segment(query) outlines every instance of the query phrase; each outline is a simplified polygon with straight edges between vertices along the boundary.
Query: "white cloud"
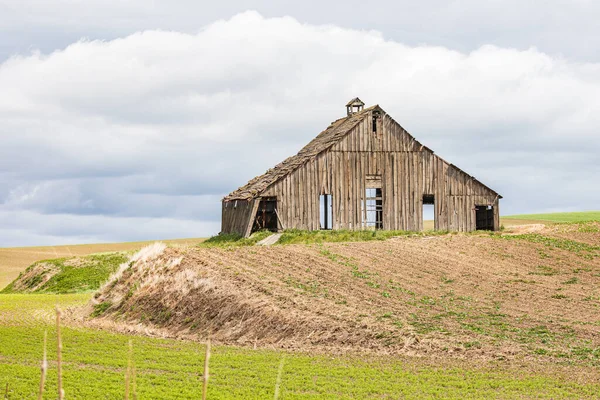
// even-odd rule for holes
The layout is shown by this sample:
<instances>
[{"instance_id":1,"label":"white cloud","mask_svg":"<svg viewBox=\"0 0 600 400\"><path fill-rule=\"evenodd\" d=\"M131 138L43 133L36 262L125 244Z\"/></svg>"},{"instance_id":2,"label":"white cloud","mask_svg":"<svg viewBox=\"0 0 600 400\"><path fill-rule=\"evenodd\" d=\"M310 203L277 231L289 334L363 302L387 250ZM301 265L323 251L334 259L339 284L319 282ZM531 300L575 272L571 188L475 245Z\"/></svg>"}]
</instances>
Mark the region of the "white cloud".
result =
<instances>
[{"instance_id":1,"label":"white cloud","mask_svg":"<svg viewBox=\"0 0 600 400\"><path fill-rule=\"evenodd\" d=\"M220 216L219 198L299 149L333 120L343 115L345 101L357 95L370 104L378 103L419 140L505 195L503 211L516 212L563 208L594 208L600 199L600 189L590 187L598 173L600 88L600 64L577 63L532 49L518 50L487 45L468 53L430 46L411 46L384 39L381 33L303 24L291 18L265 18L252 11L208 25L195 34L166 31L145 31L111 41L81 41L53 53L16 56L0 65L0 189L0 212L33 212L40 225L57 223L56 215L71 215L73 219L105 216L134 224L124 231L120 225L107 225L102 237L154 238L159 232L135 223L145 216L179 222L199 231L191 236L215 234ZM51 236L78 241L86 232L62 224ZM24 244L36 244L36 224L31 223L20 237ZM0 245L9 243L7 232L0 232Z\"/></svg>"},{"instance_id":2,"label":"white cloud","mask_svg":"<svg viewBox=\"0 0 600 400\"><path fill-rule=\"evenodd\" d=\"M549 0L542 2L515 0L464 0L458 1L436 0L380 0L375 7L371 2L362 0L327 1L307 0L300 2L261 0L231 0L211 3L188 0L154 0L150 2L142 0L0 0L0 60L4 58L4 52L23 52L36 47L47 51L61 47L81 37L108 39L126 36L134 32L157 29L191 33L196 33L199 27L221 18L227 18L243 10L254 9L269 17L291 15L299 20L313 25L326 23L358 29L377 29L385 33L386 37L412 45L423 44L438 45L467 52L486 44L523 49L536 45L548 54L563 54L574 59L599 61L597 49L600 44L597 16L600 12L600 3L592 0Z\"/></svg>"}]
</instances>

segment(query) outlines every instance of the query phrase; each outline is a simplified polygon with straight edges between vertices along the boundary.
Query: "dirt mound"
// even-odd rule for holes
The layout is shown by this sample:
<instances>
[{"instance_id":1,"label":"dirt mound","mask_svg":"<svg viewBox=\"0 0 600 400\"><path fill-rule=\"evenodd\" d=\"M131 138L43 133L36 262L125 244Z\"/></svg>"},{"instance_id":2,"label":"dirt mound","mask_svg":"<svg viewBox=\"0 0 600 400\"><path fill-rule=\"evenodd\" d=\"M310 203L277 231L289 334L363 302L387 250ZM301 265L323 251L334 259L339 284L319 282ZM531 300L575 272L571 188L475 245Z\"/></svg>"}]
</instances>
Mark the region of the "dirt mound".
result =
<instances>
[{"instance_id":1,"label":"dirt mound","mask_svg":"<svg viewBox=\"0 0 600 400\"><path fill-rule=\"evenodd\" d=\"M574 240L580 232L568 232L570 239L559 238L554 231L540 230L535 233L507 236L472 234L455 234L427 237L404 237L375 242L257 247L172 249L157 245L126 264L95 297L92 314L106 320L161 329L174 336L203 339L209 336L220 342L306 348L311 347L370 349L381 352L505 358L522 357L548 357L564 360L594 362L600 360L600 323L598 317L600 302L600 248Z\"/></svg>"},{"instance_id":2,"label":"dirt mound","mask_svg":"<svg viewBox=\"0 0 600 400\"><path fill-rule=\"evenodd\" d=\"M252 283L247 275L253 273L248 269L244 275L231 271L226 257L236 256L223 250L187 250L167 248L158 244L150 248L146 248L140 256L124 266L94 297L94 315L124 315L129 320L145 322L154 327L167 327L170 331L186 336L194 335L200 338L209 337L222 342L243 344L248 343L301 345L307 341L320 344L332 342L356 345L365 341L364 335L355 334L349 330L342 331L340 326L331 327L327 317L311 314L309 319L299 310L283 306L273 299L273 294L268 289Z\"/></svg>"},{"instance_id":3,"label":"dirt mound","mask_svg":"<svg viewBox=\"0 0 600 400\"><path fill-rule=\"evenodd\" d=\"M543 224L527 224L523 225L518 225L512 226L506 229L502 234L509 235L514 235L532 233L539 232L544 230L546 226Z\"/></svg>"}]
</instances>

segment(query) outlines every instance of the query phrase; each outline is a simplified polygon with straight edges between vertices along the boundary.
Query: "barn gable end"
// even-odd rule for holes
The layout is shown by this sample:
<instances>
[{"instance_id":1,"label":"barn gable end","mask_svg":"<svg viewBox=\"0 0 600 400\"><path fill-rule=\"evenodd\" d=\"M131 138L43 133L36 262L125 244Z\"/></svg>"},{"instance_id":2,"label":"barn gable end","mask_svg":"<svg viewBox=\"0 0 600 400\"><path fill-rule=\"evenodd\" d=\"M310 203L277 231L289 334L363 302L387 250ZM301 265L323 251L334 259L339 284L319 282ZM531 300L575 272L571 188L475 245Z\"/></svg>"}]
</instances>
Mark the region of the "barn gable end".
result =
<instances>
[{"instance_id":1,"label":"barn gable end","mask_svg":"<svg viewBox=\"0 0 600 400\"><path fill-rule=\"evenodd\" d=\"M348 116L335 121L299 152L225 197L223 201L222 232L249 235L251 231L264 227L272 229L360 229L423 230L423 204L432 202L434 209L435 230L470 231L480 228L497 230L499 226L499 203L500 195L457 167L445 161L415 139L377 105L354 112L348 108ZM237 210L241 201L245 205Z\"/></svg>"}]
</instances>

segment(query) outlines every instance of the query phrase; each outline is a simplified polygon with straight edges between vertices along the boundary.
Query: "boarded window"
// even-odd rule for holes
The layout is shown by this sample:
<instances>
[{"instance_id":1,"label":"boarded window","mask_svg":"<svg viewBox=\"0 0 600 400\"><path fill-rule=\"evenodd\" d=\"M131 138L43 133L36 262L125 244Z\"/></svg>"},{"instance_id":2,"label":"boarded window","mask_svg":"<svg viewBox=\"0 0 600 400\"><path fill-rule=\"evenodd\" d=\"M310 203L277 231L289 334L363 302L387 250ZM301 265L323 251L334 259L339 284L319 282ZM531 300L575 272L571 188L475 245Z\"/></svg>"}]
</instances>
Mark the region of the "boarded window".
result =
<instances>
[{"instance_id":1,"label":"boarded window","mask_svg":"<svg viewBox=\"0 0 600 400\"><path fill-rule=\"evenodd\" d=\"M332 229L332 195L328 194L320 195L320 229L325 230Z\"/></svg>"}]
</instances>

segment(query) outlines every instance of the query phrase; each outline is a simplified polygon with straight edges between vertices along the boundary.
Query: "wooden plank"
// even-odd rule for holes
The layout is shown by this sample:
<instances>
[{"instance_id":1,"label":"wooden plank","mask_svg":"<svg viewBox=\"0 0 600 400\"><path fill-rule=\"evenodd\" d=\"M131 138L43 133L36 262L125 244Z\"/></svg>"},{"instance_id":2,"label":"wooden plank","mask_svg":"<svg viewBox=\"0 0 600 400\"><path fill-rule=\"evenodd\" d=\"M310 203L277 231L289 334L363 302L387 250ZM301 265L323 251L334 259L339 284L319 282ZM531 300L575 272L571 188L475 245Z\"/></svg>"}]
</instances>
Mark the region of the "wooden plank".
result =
<instances>
[{"instance_id":1,"label":"wooden plank","mask_svg":"<svg viewBox=\"0 0 600 400\"><path fill-rule=\"evenodd\" d=\"M279 215L279 213L276 207L275 209L275 213L278 221L282 230L284 230L286 229L285 226L282 221Z\"/></svg>"},{"instance_id":2,"label":"wooden plank","mask_svg":"<svg viewBox=\"0 0 600 400\"><path fill-rule=\"evenodd\" d=\"M248 216L248 222L247 220L245 231L243 236L247 238L248 237L250 236L252 228L255 218L259 206L260 200L259 198L252 200L252 205L250 208L250 212Z\"/></svg>"}]
</instances>

